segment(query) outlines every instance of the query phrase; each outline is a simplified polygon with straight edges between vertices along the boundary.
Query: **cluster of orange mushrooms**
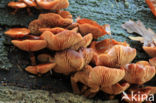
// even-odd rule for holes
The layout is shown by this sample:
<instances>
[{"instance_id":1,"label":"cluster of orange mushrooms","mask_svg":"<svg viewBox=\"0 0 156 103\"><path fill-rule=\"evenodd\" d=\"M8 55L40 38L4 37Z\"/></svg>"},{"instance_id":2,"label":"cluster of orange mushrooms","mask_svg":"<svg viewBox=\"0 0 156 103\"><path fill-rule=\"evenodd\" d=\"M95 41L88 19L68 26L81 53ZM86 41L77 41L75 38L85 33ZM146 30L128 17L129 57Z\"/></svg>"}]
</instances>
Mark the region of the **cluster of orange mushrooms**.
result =
<instances>
[{"instance_id":1,"label":"cluster of orange mushrooms","mask_svg":"<svg viewBox=\"0 0 156 103\"><path fill-rule=\"evenodd\" d=\"M16 1L12 1L8 3L8 6L15 9L13 13L12 11L12 14L16 14L16 13L19 9L26 8L28 13L31 15L31 13L30 8L34 7L38 9L54 10L60 11L58 10L66 8L70 5L69 4L68 0L17 0L19 1L14 2Z\"/></svg>"},{"instance_id":2,"label":"cluster of orange mushrooms","mask_svg":"<svg viewBox=\"0 0 156 103\"><path fill-rule=\"evenodd\" d=\"M57 73L61 73L67 75L71 74L71 83L74 93L79 94L84 94L85 96L90 98L95 96L96 93L100 90L108 94L113 95L117 95L128 89L129 93L132 91L144 93L148 95L152 93L156 93L156 87L146 86L148 87L140 86L149 81L155 76L156 72L156 58L150 59L150 61L140 61L136 63L131 63L136 56L136 49L130 47L128 43L124 42L119 42L113 39L105 39L101 41L93 41L96 39L107 34L111 36L110 25L106 24L104 25L100 25L96 22L92 20L84 18L83 19L79 18L73 23L72 15L67 11L63 11L59 9L67 8L66 6L62 6L67 0L20 0L16 3L24 3L31 6L25 2L29 1L37 3L41 8L48 9L59 10L57 13L48 13L39 15L38 19L31 21L28 28L12 28L5 32L5 34L11 37L13 45L22 50L26 51L30 54L31 66L26 67L25 70L33 74L37 75L41 75L46 73L52 70ZM44 53L40 54L36 57L33 54L33 52L42 50L45 48L47 48L55 53L49 54ZM80 91L80 88L78 82L82 82L83 86ZM36 64L36 60L39 61L40 64ZM131 103L131 100L124 100ZM133 87L134 83L138 87ZM58 2L57 6L55 6L56 1ZM139 103L144 101L145 100L138 101ZM128 94L129 98L132 97Z\"/></svg>"}]
</instances>

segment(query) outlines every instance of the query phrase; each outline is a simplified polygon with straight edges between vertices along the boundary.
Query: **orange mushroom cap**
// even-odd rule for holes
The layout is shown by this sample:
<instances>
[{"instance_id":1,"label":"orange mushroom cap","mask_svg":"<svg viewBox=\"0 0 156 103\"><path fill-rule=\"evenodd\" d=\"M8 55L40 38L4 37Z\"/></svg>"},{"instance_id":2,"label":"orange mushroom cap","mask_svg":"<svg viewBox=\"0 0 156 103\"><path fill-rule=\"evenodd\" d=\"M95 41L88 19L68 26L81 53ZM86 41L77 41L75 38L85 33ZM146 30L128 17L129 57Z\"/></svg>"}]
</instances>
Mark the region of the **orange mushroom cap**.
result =
<instances>
[{"instance_id":1,"label":"orange mushroom cap","mask_svg":"<svg viewBox=\"0 0 156 103\"><path fill-rule=\"evenodd\" d=\"M49 63L47 64L42 64L35 66L29 66L25 68L25 70L31 73L36 75L39 74L45 74L46 73L55 67L56 63Z\"/></svg>"},{"instance_id":2,"label":"orange mushroom cap","mask_svg":"<svg viewBox=\"0 0 156 103\"><path fill-rule=\"evenodd\" d=\"M92 42L91 47L92 48L96 51L95 52L99 53L103 53L107 50L111 48L116 45L130 46L129 45L129 44L125 42L119 42L113 39L107 39L100 41L95 41L97 42L94 41Z\"/></svg>"},{"instance_id":3,"label":"orange mushroom cap","mask_svg":"<svg viewBox=\"0 0 156 103\"><path fill-rule=\"evenodd\" d=\"M46 31L42 33L41 37L43 37L48 43L48 47L49 49L58 51L59 50L63 50L71 47L77 43L82 40L82 36L80 34L73 31L67 30L64 31L59 33L55 35L51 32L50 31Z\"/></svg>"},{"instance_id":4,"label":"orange mushroom cap","mask_svg":"<svg viewBox=\"0 0 156 103\"><path fill-rule=\"evenodd\" d=\"M37 5L35 1L36 0L19 0L22 1L28 5L30 7L36 7Z\"/></svg>"},{"instance_id":5,"label":"orange mushroom cap","mask_svg":"<svg viewBox=\"0 0 156 103\"><path fill-rule=\"evenodd\" d=\"M84 18L76 21L78 22L76 23L79 23L79 27L80 33L83 33L81 34L85 35L89 33L92 33L94 38L97 38L104 35L112 33L110 31L110 25L107 24L107 25L102 26L98 24L98 23L94 21L89 19Z\"/></svg>"},{"instance_id":6,"label":"orange mushroom cap","mask_svg":"<svg viewBox=\"0 0 156 103\"><path fill-rule=\"evenodd\" d=\"M37 3L41 8L51 10L58 10L66 8L70 5L69 4L68 0L36 0Z\"/></svg>"},{"instance_id":7,"label":"orange mushroom cap","mask_svg":"<svg viewBox=\"0 0 156 103\"><path fill-rule=\"evenodd\" d=\"M146 2L154 15L156 16L156 1L154 0L146 0Z\"/></svg>"},{"instance_id":8,"label":"orange mushroom cap","mask_svg":"<svg viewBox=\"0 0 156 103\"><path fill-rule=\"evenodd\" d=\"M73 19L69 18L67 18L64 16L58 15L60 14L52 13L47 13L45 14L40 14L38 18L39 19L34 20L31 22L30 23L28 28L30 29L31 33L36 33L34 34L40 33L39 29L41 28L45 28L60 27L65 27L70 25L71 23L72 25Z\"/></svg>"},{"instance_id":9,"label":"orange mushroom cap","mask_svg":"<svg viewBox=\"0 0 156 103\"><path fill-rule=\"evenodd\" d=\"M13 38L20 38L25 36L26 35L30 34L30 30L26 28L13 28L8 30L4 33L7 35Z\"/></svg>"},{"instance_id":10,"label":"orange mushroom cap","mask_svg":"<svg viewBox=\"0 0 156 103\"><path fill-rule=\"evenodd\" d=\"M45 40L39 39L33 39L31 40L28 39L24 40L13 40L11 41L13 44L14 45L20 49L28 52L31 52L40 50L46 47L47 47L47 42Z\"/></svg>"},{"instance_id":11,"label":"orange mushroom cap","mask_svg":"<svg viewBox=\"0 0 156 103\"><path fill-rule=\"evenodd\" d=\"M47 13L45 14L40 14L38 18L42 23L47 24L47 26L56 27L64 27L69 25L72 24L73 21L72 18L67 18L64 16L59 15L61 14L51 13Z\"/></svg>"},{"instance_id":12,"label":"orange mushroom cap","mask_svg":"<svg viewBox=\"0 0 156 103\"><path fill-rule=\"evenodd\" d=\"M88 86L95 84L100 86L102 88L111 86L117 83L124 78L125 74L125 70L122 68L119 69L106 67L104 66L96 66L96 68L95 66L89 74L89 79Z\"/></svg>"},{"instance_id":13,"label":"orange mushroom cap","mask_svg":"<svg viewBox=\"0 0 156 103\"><path fill-rule=\"evenodd\" d=\"M118 42L114 40L110 39L105 39L105 40L98 42L92 42L91 47L95 51L93 59L93 62L97 65L112 67L118 67L123 66L129 63L135 58L136 54L136 49L129 47L129 45L127 43L123 42Z\"/></svg>"},{"instance_id":14,"label":"orange mushroom cap","mask_svg":"<svg viewBox=\"0 0 156 103\"><path fill-rule=\"evenodd\" d=\"M95 66L93 69L91 66L87 65L83 68L83 70L76 72L71 78L71 82L74 93L85 93L83 94L88 97L93 97L92 93L94 94L100 90L103 90L104 88L108 88L117 83L121 80L122 80L125 75L125 72L123 68L118 69L116 68L111 68L103 66ZM81 91L82 92L80 92L79 88L77 84L79 82L80 82L85 85ZM85 91L87 88L85 87L89 87L89 90ZM125 89L124 86L123 88ZM119 91L121 90L116 90Z\"/></svg>"},{"instance_id":15,"label":"orange mushroom cap","mask_svg":"<svg viewBox=\"0 0 156 103\"><path fill-rule=\"evenodd\" d=\"M156 57L156 47L151 47L143 46L144 51L150 56L152 57Z\"/></svg>"},{"instance_id":16,"label":"orange mushroom cap","mask_svg":"<svg viewBox=\"0 0 156 103\"><path fill-rule=\"evenodd\" d=\"M14 2L12 1L8 3L8 6L12 8L16 8L14 9L19 8L24 8L28 6L24 3L22 2Z\"/></svg>"},{"instance_id":17,"label":"orange mushroom cap","mask_svg":"<svg viewBox=\"0 0 156 103\"><path fill-rule=\"evenodd\" d=\"M125 80L130 83L133 84L139 84L139 85L143 84L148 81L152 79L155 75L156 71L154 66L152 66L146 61L140 61L135 64L127 64L125 67L126 74L124 78L124 80Z\"/></svg>"},{"instance_id":18,"label":"orange mushroom cap","mask_svg":"<svg viewBox=\"0 0 156 103\"><path fill-rule=\"evenodd\" d=\"M82 24L87 24L85 23L90 24L99 28L102 30L103 30L101 26L95 21L88 19L85 18L78 20L77 23Z\"/></svg>"},{"instance_id":19,"label":"orange mushroom cap","mask_svg":"<svg viewBox=\"0 0 156 103\"><path fill-rule=\"evenodd\" d=\"M68 49L69 50L65 50L61 52L57 52L55 56L55 60L56 66L54 69L54 71L58 73L62 73L66 75L70 74L70 73L82 70L85 65L89 64L92 59L93 55L93 53L92 49L88 48L82 48L84 49L80 49L78 52L74 50Z\"/></svg>"},{"instance_id":20,"label":"orange mushroom cap","mask_svg":"<svg viewBox=\"0 0 156 103\"><path fill-rule=\"evenodd\" d=\"M83 54L73 50L68 49L70 50L61 51L63 52L57 52L55 56L55 60L56 66L54 69L54 71L58 73L62 73L66 75L70 74L69 73L78 71L82 69L85 63L84 61Z\"/></svg>"}]
</instances>

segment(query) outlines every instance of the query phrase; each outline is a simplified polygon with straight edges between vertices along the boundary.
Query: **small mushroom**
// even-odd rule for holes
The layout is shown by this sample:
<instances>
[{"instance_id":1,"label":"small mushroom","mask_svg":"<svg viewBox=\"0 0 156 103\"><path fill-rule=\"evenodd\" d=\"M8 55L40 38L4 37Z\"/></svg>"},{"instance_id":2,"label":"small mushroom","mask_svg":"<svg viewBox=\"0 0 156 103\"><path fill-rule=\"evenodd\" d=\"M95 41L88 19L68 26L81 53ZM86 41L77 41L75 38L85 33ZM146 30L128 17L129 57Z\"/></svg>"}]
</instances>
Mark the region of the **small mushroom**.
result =
<instances>
[{"instance_id":1,"label":"small mushroom","mask_svg":"<svg viewBox=\"0 0 156 103\"><path fill-rule=\"evenodd\" d=\"M84 65L84 62L83 55L73 50L69 50L71 49L67 50L66 50L62 52L57 52L55 56L55 60L56 66L53 70L58 73L62 73L66 75L70 74L69 73L78 71L82 69Z\"/></svg>"},{"instance_id":2,"label":"small mushroom","mask_svg":"<svg viewBox=\"0 0 156 103\"><path fill-rule=\"evenodd\" d=\"M92 42L91 47L95 51L93 59L93 62L97 65L112 67L120 67L125 65L129 63L135 58L136 54L136 49L129 47L129 45L127 43L123 42L118 42L112 39L105 39L105 40L97 42Z\"/></svg>"},{"instance_id":3,"label":"small mushroom","mask_svg":"<svg viewBox=\"0 0 156 103\"><path fill-rule=\"evenodd\" d=\"M77 22L79 25L79 30L82 35L85 35L89 33L92 33L94 38L97 39L97 38L107 34L111 34L110 27L111 26L107 24L107 25L102 26L98 24L98 23L94 21L89 19L84 18L82 19L77 20Z\"/></svg>"},{"instance_id":4,"label":"small mushroom","mask_svg":"<svg viewBox=\"0 0 156 103\"><path fill-rule=\"evenodd\" d=\"M155 67L150 65L147 61L139 61L139 62L131 64L127 64L125 67L126 75L125 73L124 81L125 79L128 83L141 85L150 80L155 76L156 72Z\"/></svg>"},{"instance_id":5,"label":"small mushroom","mask_svg":"<svg viewBox=\"0 0 156 103\"><path fill-rule=\"evenodd\" d=\"M39 8L51 10L55 10L62 15L63 14L70 14L67 12L60 12L60 9L63 9L68 7L69 5L69 4L68 0L18 0L18 2L16 2L12 1L8 3L8 6L12 8L15 8L15 11L12 13L14 14L16 13L18 9L22 8L26 8L27 6L27 10L30 15L31 15L30 8L31 7L35 7L41 9Z\"/></svg>"},{"instance_id":6,"label":"small mushroom","mask_svg":"<svg viewBox=\"0 0 156 103\"><path fill-rule=\"evenodd\" d=\"M59 33L54 35L52 32L48 31L43 32L41 36L42 37L46 40L48 44L48 48L52 50L56 50L57 51L66 49L71 47L82 40L82 36L80 34L73 31L67 30L65 30Z\"/></svg>"},{"instance_id":7,"label":"small mushroom","mask_svg":"<svg viewBox=\"0 0 156 103\"><path fill-rule=\"evenodd\" d=\"M40 37L34 36L28 36L28 39L22 40L14 40L10 41L14 44L13 45L24 51L26 51L30 53L31 58L30 58L33 66L34 65L36 64L35 59L35 58L32 52L40 50L46 47L47 47L47 42Z\"/></svg>"},{"instance_id":8,"label":"small mushroom","mask_svg":"<svg viewBox=\"0 0 156 103\"><path fill-rule=\"evenodd\" d=\"M18 0L25 3L30 7L37 7L36 1L34 0Z\"/></svg>"},{"instance_id":9,"label":"small mushroom","mask_svg":"<svg viewBox=\"0 0 156 103\"><path fill-rule=\"evenodd\" d=\"M35 38L31 40L32 39L20 40L14 40L10 41L14 44L13 45L24 51L31 52L37 51L42 49L46 47L47 46L47 42L39 37L40 38L35 39L37 38Z\"/></svg>"},{"instance_id":10,"label":"small mushroom","mask_svg":"<svg viewBox=\"0 0 156 103\"><path fill-rule=\"evenodd\" d=\"M47 64L42 64L34 66L29 66L25 68L25 70L33 74L38 75L45 74L46 73L55 67L56 64L54 63L49 63Z\"/></svg>"},{"instance_id":11,"label":"small mushroom","mask_svg":"<svg viewBox=\"0 0 156 103\"><path fill-rule=\"evenodd\" d=\"M32 15L29 7L37 7L37 5L35 1L36 0L18 0L18 2L9 2L8 5L9 7L14 8L15 8L15 11L12 13L15 14L18 10L18 9L22 8L26 8L27 6L27 12L30 14L28 15Z\"/></svg>"},{"instance_id":12,"label":"small mushroom","mask_svg":"<svg viewBox=\"0 0 156 103\"><path fill-rule=\"evenodd\" d=\"M31 33L36 33L34 34L40 33L39 30L41 28L45 28L60 27L65 27L71 24L72 24L73 21L72 18L69 17L68 19L65 15L65 14L62 16L60 14L52 13L47 13L45 14L40 14L38 18L39 19L34 20L31 22L30 23L28 28L30 29ZM68 15L66 14L68 17L69 15L68 13Z\"/></svg>"},{"instance_id":13,"label":"small mushroom","mask_svg":"<svg viewBox=\"0 0 156 103\"><path fill-rule=\"evenodd\" d=\"M25 3L21 2L16 2L12 1L8 3L8 6L15 9L15 11L11 13L14 14L18 11L19 8L26 8L27 6Z\"/></svg>"},{"instance_id":14,"label":"small mushroom","mask_svg":"<svg viewBox=\"0 0 156 103\"><path fill-rule=\"evenodd\" d=\"M43 24L47 24L47 26L54 27L65 27L71 24L72 24L73 20L71 17L67 17L67 16L71 16L70 12L69 14L59 15L61 14L51 13L46 13L44 14L40 14L38 18Z\"/></svg>"},{"instance_id":15,"label":"small mushroom","mask_svg":"<svg viewBox=\"0 0 156 103\"><path fill-rule=\"evenodd\" d=\"M153 47L143 46L144 51L150 56L152 57L156 57L156 47Z\"/></svg>"},{"instance_id":16,"label":"small mushroom","mask_svg":"<svg viewBox=\"0 0 156 103\"><path fill-rule=\"evenodd\" d=\"M87 65L88 66L85 66L83 70L75 73L71 78L71 82L74 93L78 93L79 95L80 91L77 83L80 82L87 86L88 87L90 88L86 91L85 91L84 95L87 97L92 97L100 90L102 90L102 88L110 87L110 86L114 85L120 81L125 75L125 71L121 68L119 69L106 67L104 66L97 66L93 68L91 66Z\"/></svg>"},{"instance_id":17,"label":"small mushroom","mask_svg":"<svg viewBox=\"0 0 156 103\"><path fill-rule=\"evenodd\" d=\"M30 30L26 28L13 28L8 30L4 33L7 35L13 38L21 38L29 34L30 34Z\"/></svg>"},{"instance_id":18,"label":"small mushroom","mask_svg":"<svg viewBox=\"0 0 156 103\"><path fill-rule=\"evenodd\" d=\"M88 64L91 60L93 55L93 51L91 49L85 48L83 49L78 52L74 50L68 49L69 50L65 50L61 52L57 52L55 56L55 61L56 65L54 69L53 70L58 73L62 73L66 75L70 74L70 73L82 70L83 67Z\"/></svg>"},{"instance_id":19,"label":"small mushroom","mask_svg":"<svg viewBox=\"0 0 156 103\"><path fill-rule=\"evenodd\" d=\"M68 0L36 0L36 2L41 8L51 10L58 10L66 8L70 5L69 4Z\"/></svg>"}]
</instances>

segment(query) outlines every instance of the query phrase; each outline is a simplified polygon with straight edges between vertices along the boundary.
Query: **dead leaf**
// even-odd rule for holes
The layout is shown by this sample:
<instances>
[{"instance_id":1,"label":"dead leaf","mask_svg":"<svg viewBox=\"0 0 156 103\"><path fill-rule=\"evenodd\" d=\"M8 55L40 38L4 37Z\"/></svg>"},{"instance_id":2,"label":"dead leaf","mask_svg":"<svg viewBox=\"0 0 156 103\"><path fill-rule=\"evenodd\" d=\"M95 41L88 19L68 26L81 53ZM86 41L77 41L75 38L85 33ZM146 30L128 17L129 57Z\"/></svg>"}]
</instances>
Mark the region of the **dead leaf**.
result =
<instances>
[{"instance_id":1,"label":"dead leaf","mask_svg":"<svg viewBox=\"0 0 156 103\"><path fill-rule=\"evenodd\" d=\"M129 36L129 39L136 41L141 41L139 42L143 43L144 39L143 37L138 37L140 36L137 37Z\"/></svg>"},{"instance_id":2,"label":"dead leaf","mask_svg":"<svg viewBox=\"0 0 156 103\"><path fill-rule=\"evenodd\" d=\"M129 21L122 25L122 28L126 29L128 33L136 33L142 36L143 37L143 41L139 39L142 39L138 37L130 37L130 39L140 41L144 43L144 46L154 47L153 46L155 47L156 45L155 41L156 42L155 38L156 40L156 34L153 30L149 28L147 30L143 23L139 20L137 22L130 20Z\"/></svg>"}]
</instances>

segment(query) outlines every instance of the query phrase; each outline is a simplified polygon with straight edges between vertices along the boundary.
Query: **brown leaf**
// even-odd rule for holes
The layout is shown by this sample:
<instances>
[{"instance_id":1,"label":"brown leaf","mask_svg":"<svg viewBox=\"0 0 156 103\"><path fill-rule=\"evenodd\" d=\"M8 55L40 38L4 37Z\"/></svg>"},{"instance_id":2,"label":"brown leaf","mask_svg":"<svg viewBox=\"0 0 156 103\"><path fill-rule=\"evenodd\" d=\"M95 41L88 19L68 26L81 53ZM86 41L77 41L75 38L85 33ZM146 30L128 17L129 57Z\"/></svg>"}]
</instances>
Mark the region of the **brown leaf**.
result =
<instances>
[{"instance_id":1,"label":"brown leaf","mask_svg":"<svg viewBox=\"0 0 156 103\"><path fill-rule=\"evenodd\" d=\"M144 38L139 36L137 37L129 36L129 39L136 41L140 41L142 44L144 40Z\"/></svg>"},{"instance_id":2,"label":"brown leaf","mask_svg":"<svg viewBox=\"0 0 156 103\"><path fill-rule=\"evenodd\" d=\"M136 33L142 36L144 40L143 39L144 43L144 46L148 46L152 47L156 45L155 42L156 37L156 33L153 33L155 32L150 29L149 27L147 30L143 23L139 20L137 22L130 20L129 21L122 25L122 28L126 29L128 33ZM133 38L132 40L134 40Z\"/></svg>"}]
</instances>

